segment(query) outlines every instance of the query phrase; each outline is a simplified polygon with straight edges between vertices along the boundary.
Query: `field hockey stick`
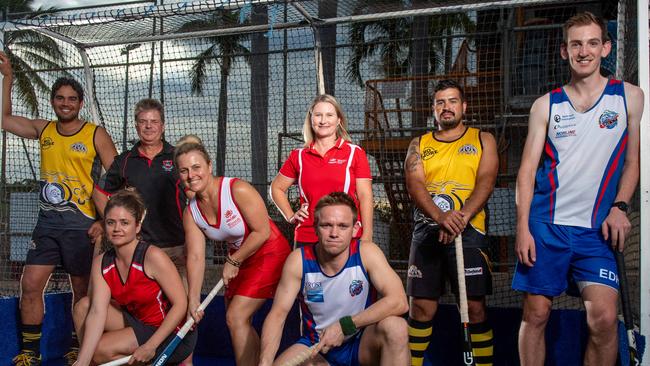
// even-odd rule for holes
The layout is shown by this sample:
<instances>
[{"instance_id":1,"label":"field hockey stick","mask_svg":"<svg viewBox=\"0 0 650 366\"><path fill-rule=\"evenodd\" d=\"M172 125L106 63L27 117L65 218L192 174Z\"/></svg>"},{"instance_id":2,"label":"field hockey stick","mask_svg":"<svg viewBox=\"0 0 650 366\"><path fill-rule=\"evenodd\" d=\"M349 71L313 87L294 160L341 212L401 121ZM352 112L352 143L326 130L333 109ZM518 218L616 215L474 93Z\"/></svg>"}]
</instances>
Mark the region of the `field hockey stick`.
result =
<instances>
[{"instance_id":1,"label":"field hockey stick","mask_svg":"<svg viewBox=\"0 0 650 366\"><path fill-rule=\"evenodd\" d=\"M459 308L460 318L462 326L463 337L462 348L464 365L475 365L472 351L471 338L469 328L469 322L467 296L466 290L464 258L462 242L462 235L459 234L455 239L455 247L456 265L458 281Z\"/></svg>"},{"instance_id":2,"label":"field hockey stick","mask_svg":"<svg viewBox=\"0 0 650 366\"><path fill-rule=\"evenodd\" d=\"M628 341L628 348L631 366L636 366L640 365L640 361L638 358L635 335L634 334L634 322L631 308L631 304L629 294L629 290L623 253L616 249L614 249L618 272L620 290L623 315Z\"/></svg>"},{"instance_id":3,"label":"field hockey stick","mask_svg":"<svg viewBox=\"0 0 650 366\"><path fill-rule=\"evenodd\" d=\"M319 344L318 342L307 349L303 351L291 359L282 364L281 366L298 366L300 365L307 360L311 358L314 351L318 346Z\"/></svg>"},{"instance_id":4,"label":"field hockey stick","mask_svg":"<svg viewBox=\"0 0 650 366\"><path fill-rule=\"evenodd\" d=\"M151 365L156 366L161 366L165 364L168 359L194 324L195 322L194 318L190 317L184 324L181 329L177 332L175 336L153 362ZM221 289L223 286L223 279L221 279L214 287L199 306L197 311L204 311L209 304ZM132 356L126 356L119 359L100 365L101 366L118 366L127 364L131 357Z\"/></svg>"}]
</instances>

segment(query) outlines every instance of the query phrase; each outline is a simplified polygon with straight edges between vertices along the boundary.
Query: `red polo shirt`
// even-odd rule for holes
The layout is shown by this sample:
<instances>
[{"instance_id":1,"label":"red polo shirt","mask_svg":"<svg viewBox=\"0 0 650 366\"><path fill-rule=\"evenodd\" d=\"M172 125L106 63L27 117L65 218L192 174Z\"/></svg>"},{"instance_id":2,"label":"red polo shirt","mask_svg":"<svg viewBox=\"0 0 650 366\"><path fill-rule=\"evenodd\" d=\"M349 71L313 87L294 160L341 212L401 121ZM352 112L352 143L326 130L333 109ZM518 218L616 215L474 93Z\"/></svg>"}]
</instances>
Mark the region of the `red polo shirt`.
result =
<instances>
[{"instance_id":1,"label":"red polo shirt","mask_svg":"<svg viewBox=\"0 0 650 366\"><path fill-rule=\"evenodd\" d=\"M339 191L346 192L353 197L359 212L359 203L356 193L356 179L363 178L368 179L372 178L366 154L363 149L340 138L334 146L323 155L313 148L313 143L307 148L300 148L292 151L280 170L280 174L288 178L296 180L299 188L301 205L305 203L309 204L309 215L304 222L297 225L295 231L295 240L301 242L318 242L313 223L314 209L319 199L332 192Z\"/></svg>"}]
</instances>

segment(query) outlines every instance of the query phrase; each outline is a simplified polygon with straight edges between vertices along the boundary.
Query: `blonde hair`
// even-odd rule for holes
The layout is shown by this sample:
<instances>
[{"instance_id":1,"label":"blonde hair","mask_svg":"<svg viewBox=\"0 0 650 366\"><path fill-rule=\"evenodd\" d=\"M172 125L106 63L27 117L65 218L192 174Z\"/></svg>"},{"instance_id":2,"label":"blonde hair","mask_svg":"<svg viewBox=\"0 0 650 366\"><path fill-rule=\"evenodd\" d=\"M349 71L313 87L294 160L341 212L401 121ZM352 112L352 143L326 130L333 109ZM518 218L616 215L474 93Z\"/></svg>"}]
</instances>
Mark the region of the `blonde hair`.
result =
<instances>
[{"instance_id":1,"label":"blonde hair","mask_svg":"<svg viewBox=\"0 0 650 366\"><path fill-rule=\"evenodd\" d=\"M194 151L199 153L203 156L207 163L212 162L207 151L200 138L196 135L192 134L189 134L182 137L177 141L174 152L174 164L178 167L178 156Z\"/></svg>"},{"instance_id":2,"label":"blonde hair","mask_svg":"<svg viewBox=\"0 0 650 366\"><path fill-rule=\"evenodd\" d=\"M335 109L340 122L336 131L337 138L341 138L347 141L351 141L351 138L347 131L347 119L343 111L341 106L335 98L328 94L321 94L314 98L306 114L302 131L303 132L304 146L307 147L314 141L314 134L311 123L311 119L313 110L316 105L323 102L331 104Z\"/></svg>"}]
</instances>

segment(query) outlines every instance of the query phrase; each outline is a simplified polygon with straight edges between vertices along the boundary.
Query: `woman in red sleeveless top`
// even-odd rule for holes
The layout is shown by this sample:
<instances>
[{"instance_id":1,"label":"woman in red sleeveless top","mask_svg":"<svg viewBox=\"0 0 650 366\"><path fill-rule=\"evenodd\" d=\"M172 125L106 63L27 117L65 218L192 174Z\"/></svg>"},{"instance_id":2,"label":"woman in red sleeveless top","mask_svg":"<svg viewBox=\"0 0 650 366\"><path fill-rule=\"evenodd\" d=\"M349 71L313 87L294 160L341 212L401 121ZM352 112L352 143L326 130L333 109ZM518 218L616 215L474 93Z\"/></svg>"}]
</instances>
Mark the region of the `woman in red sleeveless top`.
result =
<instances>
[{"instance_id":1,"label":"woman in red sleeveless top","mask_svg":"<svg viewBox=\"0 0 650 366\"><path fill-rule=\"evenodd\" d=\"M137 239L145 213L144 201L137 192L121 191L112 196L105 209L105 233L113 248L94 258L91 273L92 294L80 300L75 307L73 315L76 330L81 340L81 347L76 365L88 365L92 362L101 363L130 355L135 362L148 362L170 341L179 325L184 321L187 307L187 297L179 274L170 258L161 249ZM180 363L190 354L196 341L196 332L190 332L167 362Z\"/></svg>"},{"instance_id":2,"label":"woman in red sleeveless top","mask_svg":"<svg viewBox=\"0 0 650 366\"><path fill-rule=\"evenodd\" d=\"M237 365L257 365L260 347L258 334L252 326L252 316L268 299L273 297L281 275L283 265L290 252L290 246L268 215L264 201L255 188L245 181L234 178L213 176L209 155L197 136L186 136L176 146L175 159L181 180L193 197L184 212L183 219L186 238L188 279L188 303L189 313L197 322L203 317L202 312L197 312L205 267L205 238L226 242L230 249L224 265L222 276L225 284L226 320L230 333Z\"/></svg>"}]
</instances>

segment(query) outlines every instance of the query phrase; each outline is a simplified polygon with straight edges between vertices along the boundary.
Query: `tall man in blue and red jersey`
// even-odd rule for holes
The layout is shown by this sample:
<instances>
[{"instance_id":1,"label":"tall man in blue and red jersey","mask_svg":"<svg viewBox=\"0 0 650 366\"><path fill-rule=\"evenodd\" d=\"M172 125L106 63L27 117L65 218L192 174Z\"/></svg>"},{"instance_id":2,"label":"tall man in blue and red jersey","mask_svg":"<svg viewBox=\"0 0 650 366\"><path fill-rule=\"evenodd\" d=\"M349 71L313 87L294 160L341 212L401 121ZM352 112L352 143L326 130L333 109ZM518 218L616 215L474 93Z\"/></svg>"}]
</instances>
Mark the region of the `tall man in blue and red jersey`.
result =
<instances>
[{"instance_id":1,"label":"tall man in blue and red jersey","mask_svg":"<svg viewBox=\"0 0 650 366\"><path fill-rule=\"evenodd\" d=\"M631 226L627 216L628 206L637 185L639 174L639 126L643 108L643 93L639 88L619 80L605 78L600 72L601 59L609 54L611 47L604 20L587 12L571 17L564 25L564 38L560 54L568 62L571 74L569 83L537 99L531 108L528 132L517 180L517 227L516 250L518 262L512 288L524 292L523 317L519 333L519 354L522 365L543 365L545 360L545 329L551 310L553 298L568 289L578 290L585 304L589 334L589 339L584 358L584 365L615 365L617 350L617 313L618 281L616 264L612 249L622 251ZM537 169L541 157L544 163Z\"/></svg>"},{"instance_id":2,"label":"tall man in blue and red jersey","mask_svg":"<svg viewBox=\"0 0 650 366\"><path fill-rule=\"evenodd\" d=\"M79 119L79 112L83 105L83 88L76 80L68 78L58 78L52 88L50 101L57 119L53 121L21 117L12 114L11 95L13 72L8 56L0 51L0 72L3 76L2 95L2 129L20 137L39 140L41 158L39 183L40 187L38 220L32 236L32 246L28 252L21 280L20 309L21 319L22 351L12 361L17 365L40 365L40 347L41 329L44 313L43 291L56 265L62 265L65 271L70 274L74 304L86 295L95 240L101 235L101 228L92 198L93 190L103 167L107 168L112 164L116 151L113 142L104 128ZM76 358L76 336L73 340L73 347L66 357L71 364Z\"/></svg>"}]
</instances>

